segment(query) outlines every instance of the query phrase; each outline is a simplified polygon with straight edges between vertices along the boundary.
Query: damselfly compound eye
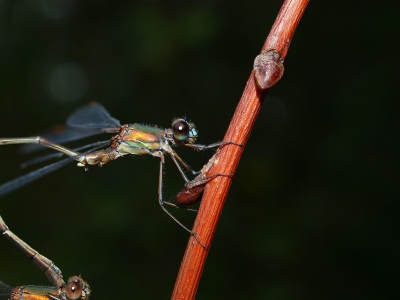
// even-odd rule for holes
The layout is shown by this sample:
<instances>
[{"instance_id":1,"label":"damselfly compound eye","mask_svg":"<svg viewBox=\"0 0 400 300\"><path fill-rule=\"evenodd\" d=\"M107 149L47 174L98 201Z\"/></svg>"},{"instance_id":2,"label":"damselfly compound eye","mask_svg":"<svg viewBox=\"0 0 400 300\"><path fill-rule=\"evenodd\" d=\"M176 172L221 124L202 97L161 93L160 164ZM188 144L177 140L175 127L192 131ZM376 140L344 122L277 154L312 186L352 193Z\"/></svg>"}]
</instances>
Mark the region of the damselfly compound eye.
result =
<instances>
[{"instance_id":1,"label":"damselfly compound eye","mask_svg":"<svg viewBox=\"0 0 400 300\"><path fill-rule=\"evenodd\" d=\"M172 126L173 134L174 138L178 141L183 142L187 140L189 136L189 125L186 120L182 119L177 119L173 122Z\"/></svg>"},{"instance_id":2,"label":"damselfly compound eye","mask_svg":"<svg viewBox=\"0 0 400 300\"><path fill-rule=\"evenodd\" d=\"M82 286L80 283L79 277L75 276L73 276L68 280L68 284L66 286L66 294L68 299L72 300L76 300L80 298L82 294Z\"/></svg>"}]
</instances>

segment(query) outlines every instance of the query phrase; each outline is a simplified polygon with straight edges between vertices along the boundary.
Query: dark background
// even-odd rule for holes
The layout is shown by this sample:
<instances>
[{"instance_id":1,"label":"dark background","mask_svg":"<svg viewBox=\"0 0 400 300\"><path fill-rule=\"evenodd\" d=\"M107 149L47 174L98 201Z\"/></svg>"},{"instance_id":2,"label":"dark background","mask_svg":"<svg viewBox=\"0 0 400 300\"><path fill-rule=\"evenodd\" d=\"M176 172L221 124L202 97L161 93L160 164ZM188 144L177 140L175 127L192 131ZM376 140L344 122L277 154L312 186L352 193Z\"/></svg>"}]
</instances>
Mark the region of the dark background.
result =
<instances>
[{"instance_id":1,"label":"dark background","mask_svg":"<svg viewBox=\"0 0 400 300\"><path fill-rule=\"evenodd\" d=\"M213 242L196 299L398 299L400 293L399 150L399 2L335 1L311 1L296 32L286 59L284 77L268 94L243 155ZM206 144L221 140L251 71L254 58L259 52L279 10L282 1L79 1L75 0L0 1L0 137L30 136L65 120L74 109L91 101L98 101L123 123L143 123L169 127L173 117L186 116L196 123L200 133L198 142ZM0 199L0 212L10 229L58 265L66 277L80 273L91 285L94 299L166 299L170 297L189 235L163 213L157 202L159 160L151 157L128 157L86 172L71 164ZM5 239L0 239L0 280L12 285L48 284L44 275ZM0 182L5 182L28 172L17 167L25 160L18 153L18 146L3 146L1 150ZM173 163L168 158L164 197L171 200L184 184ZM199 169L214 152L201 153L188 149L176 149L194 168ZM180 220L191 227L195 214L174 210Z\"/></svg>"}]
</instances>

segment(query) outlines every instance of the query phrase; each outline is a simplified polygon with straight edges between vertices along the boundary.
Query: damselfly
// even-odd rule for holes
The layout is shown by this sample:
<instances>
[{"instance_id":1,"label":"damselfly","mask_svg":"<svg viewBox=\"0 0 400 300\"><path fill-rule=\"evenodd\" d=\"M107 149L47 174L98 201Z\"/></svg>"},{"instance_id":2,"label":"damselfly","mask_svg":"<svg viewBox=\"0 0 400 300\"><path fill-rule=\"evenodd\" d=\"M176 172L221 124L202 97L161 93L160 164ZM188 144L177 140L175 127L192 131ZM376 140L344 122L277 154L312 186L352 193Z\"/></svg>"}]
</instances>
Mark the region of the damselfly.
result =
<instances>
[{"instance_id":1,"label":"damselfly","mask_svg":"<svg viewBox=\"0 0 400 300\"><path fill-rule=\"evenodd\" d=\"M36 286L32 285L20 286L13 288L0 281L0 299L19 300L88 300L91 292L89 285L79 276L74 276L70 277L67 283L64 282L61 271L52 261L40 254L10 231L0 216L0 232L14 244L45 273L47 277L53 286Z\"/></svg>"},{"instance_id":2,"label":"damselfly","mask_svg":"<svg viewBox=\"0 0 400 300\"><path fill-rule=\"evenodd\" d=\"M92 103L77 110L66 121L67 128L63 133L48 139L39 136L22 138L0 138L0 145L17 144L38 144L55 150L70 157L34 171L0 186L0 196L20 187L64 165L73 159L78 162L78 166L87 169L89 165L101 166L120 157L128 155L150 155L160 158L160 163L158 193L159 204L164 211L182 227L191 234L201 244L197 236L172 215L165 207L162 195L165 154L170 155L186 183L190 182L182 168L183 167L193 175L200 173L192 170L188 164L182 160L171 146L179 145L199 150L203 150L229 144L240 145L233 142L219 142L208 145L194 144L198 136L195 125L183 118L173 120L171 129L164 129L138 124L121 125L118 120L110 116L103 106L97 103ZM87 145L81 148L89 148L86 154L65 147L59 144L80 139L102 133L118 133L108 141ZM102 147L107 147L102 150L95 150Z\"/></svg>"}]
</instances>

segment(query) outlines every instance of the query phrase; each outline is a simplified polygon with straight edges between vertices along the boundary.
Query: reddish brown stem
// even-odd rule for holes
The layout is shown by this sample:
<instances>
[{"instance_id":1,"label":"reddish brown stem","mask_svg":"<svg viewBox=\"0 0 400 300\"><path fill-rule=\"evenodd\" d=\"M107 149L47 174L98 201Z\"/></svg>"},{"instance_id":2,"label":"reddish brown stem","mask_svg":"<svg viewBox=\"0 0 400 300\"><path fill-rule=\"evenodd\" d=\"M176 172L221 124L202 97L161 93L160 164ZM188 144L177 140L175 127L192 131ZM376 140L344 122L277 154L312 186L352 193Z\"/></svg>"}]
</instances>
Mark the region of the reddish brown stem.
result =
<instances>
[{"instance_id":1,"label":"reddish brown stem","mask_svg":"<svg viewBox=\"0 0 400 300\"><path fill-rule=\"evenodd\" d=\"M207 247L206 250L191 236L185 253L171 299L194 299L205 263L222 209L230 187L232 178L220 176L206 184L201 205L194 224L193 230L199 238ZM254 124L267 90L261 90L256 87L253 71L252 72L223 141L230 141L241 144L244 146L226 145L222 147L218 153L217 161L207 174L234 174L244 148ZM310 0L286 0L283 5L261 51L264 52L270 49L276 49L281 55L281 59L285 58L287 52L295 30L307 5Z\"/></svg>"}]
</instances>

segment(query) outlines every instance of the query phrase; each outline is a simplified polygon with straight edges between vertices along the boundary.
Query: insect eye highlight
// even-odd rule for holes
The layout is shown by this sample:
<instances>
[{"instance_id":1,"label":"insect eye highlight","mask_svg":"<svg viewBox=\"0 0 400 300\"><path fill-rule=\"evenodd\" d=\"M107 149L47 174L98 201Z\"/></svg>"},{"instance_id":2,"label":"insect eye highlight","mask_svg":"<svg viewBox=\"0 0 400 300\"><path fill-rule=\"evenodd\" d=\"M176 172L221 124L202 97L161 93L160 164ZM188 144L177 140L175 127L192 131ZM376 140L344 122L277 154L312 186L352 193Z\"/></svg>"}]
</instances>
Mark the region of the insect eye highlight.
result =
<instances>
[{"instance_id":1,"label":"insect eye highlight","mask_svg":"<svg viewBox=\"0 0 400 300\"><path fill-rule=\"evenodd\" d=\"M82 294L82 286L78 280L70 278L67 285L66 286L66 294L68 299L71 300L76 300L80 298Z\"/></svg>"},{"instance_id":2,"label":"insect eye highlight","mask_svg":"<svg viewBox=\"0 0 400 300\"><path fill-rule=\"evenodd\" d=\"M186 120L182 119L177 119L173 122L172 127L172 128L174 139L180 142L182 142L186 141L189 137L189 132L190 128L188 123Z\"/></svg>"}]
</instances>

